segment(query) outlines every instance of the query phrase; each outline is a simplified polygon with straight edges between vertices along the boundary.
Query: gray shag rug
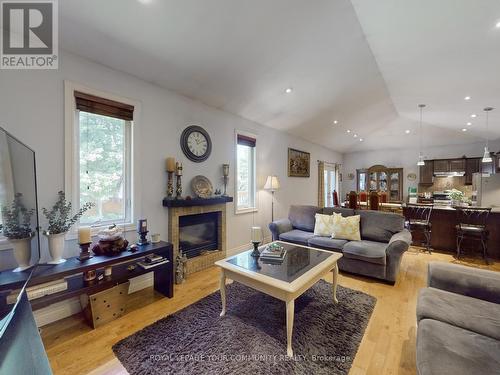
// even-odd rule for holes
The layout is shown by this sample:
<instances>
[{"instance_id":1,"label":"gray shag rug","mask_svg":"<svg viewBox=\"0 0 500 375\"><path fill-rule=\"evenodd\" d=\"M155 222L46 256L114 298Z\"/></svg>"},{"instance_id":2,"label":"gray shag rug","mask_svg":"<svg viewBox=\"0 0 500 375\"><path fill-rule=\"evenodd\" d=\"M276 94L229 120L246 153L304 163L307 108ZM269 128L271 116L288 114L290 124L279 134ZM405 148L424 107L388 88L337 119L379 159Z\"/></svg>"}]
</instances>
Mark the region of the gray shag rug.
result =
<instances>
[{"instance_id":1,"label":"gray shag rug","mask_svg":"<svg viewBox=\"0 0 500 375\"><path fill-rule=\"evenodd\" d=\"M113 349L117 357L130 374L136 375L155 374L252 374L348 374L376 302L375 298L367 294L339 286L337 292L339 304L332 304L332 285L321 280L296 300L293 339L294 358L286 357L286 326L285 303L281 301L235 282L227 286L227 312L225 317L219 317L221 306L220 293L216 292L176 313L160 320L114 345Z\"/></svg>"}]
</instances>

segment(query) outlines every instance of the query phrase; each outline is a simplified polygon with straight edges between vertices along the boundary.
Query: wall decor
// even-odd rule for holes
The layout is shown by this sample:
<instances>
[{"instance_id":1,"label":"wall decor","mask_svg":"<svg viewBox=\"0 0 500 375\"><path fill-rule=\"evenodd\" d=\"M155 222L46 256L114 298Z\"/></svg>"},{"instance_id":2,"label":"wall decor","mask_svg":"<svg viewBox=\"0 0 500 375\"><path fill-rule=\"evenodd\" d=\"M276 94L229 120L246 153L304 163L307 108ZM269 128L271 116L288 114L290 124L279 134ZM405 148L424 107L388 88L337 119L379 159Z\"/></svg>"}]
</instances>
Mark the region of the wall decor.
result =
<instances>
[{"instance_id":1,"label":"wall decor","mask_svg":"<svg viewBox=\"0 0 500 375\"><path fill-rule=\"evenodd\" d=\"M181 148L186 157L190 160L194 162L202 162L208 159L211 153L212 148L212 144L211 139L209 135L206 130L199 126L193 125L189 126L182 132L180 140Z\"/></svg>"},{"instance_id":2,"label":"wall decor","mask_svg":"<svg viewBox=\"0 0 500 375\"><path fill-rule=\"evenodd\" d=\"M292 148L288 148L288 177L310 177L310 153L303 151L297 150Z\"/></svg>"},{"instance_id":3,"label":"wall decor","mask_svg":"<svg viewBox=\"0 0 500 375\"><path fill-rule=\"evenodd\" d=\"M355 173L349 173L347 177L348 177L349 180L354 180L355 175L353 174Z\"/></svg>"},{"instance_id":4,"label":"wall decor","mask_svg":"<svg viewBox=\"0 0 500 375\"><path fill-rule=\"evenodd\" d=\"M198 175L193 178L191 182L191 187L196 196L200 197L198 198L206 199L212 196L213 192L213 188L212 184L208 178L204 176L200 175Z\"/></svg>"},{"instance_id":5,"label":"wall decor","mask_svg":"<svg viewBox=\"0 0 500 375\"><path fill-rule=\"evenodd\" d=\"M414 173L409 173L407 176L408 181L412 182L416 181L417 177L418 176Z\"/></svg>"}]
</instances>

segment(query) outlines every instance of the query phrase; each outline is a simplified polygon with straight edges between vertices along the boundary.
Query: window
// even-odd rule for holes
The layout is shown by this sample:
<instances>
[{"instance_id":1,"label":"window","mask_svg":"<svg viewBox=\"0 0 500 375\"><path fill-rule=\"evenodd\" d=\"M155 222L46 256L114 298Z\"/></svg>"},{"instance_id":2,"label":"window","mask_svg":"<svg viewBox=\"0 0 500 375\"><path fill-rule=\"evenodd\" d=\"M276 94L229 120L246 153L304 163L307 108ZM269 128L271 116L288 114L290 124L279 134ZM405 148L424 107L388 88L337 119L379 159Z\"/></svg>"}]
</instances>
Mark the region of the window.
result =
<instances>
[{"instance_id":1,"label":"window","mask_svg":"<svg viewBox=\"0 0 500 375\"><path fill-rule=\"evenodd\" d=\"M249 134L236 133L236 203L235 207L237 213L250 212L256 210L256 155L256 137Z\"/></svg>"},{"instance_id":2,"label":"window","mask_svg":"<svg viewBox=\"0 0 500 375\"><path fill-rule=\"evenodd\" d=\"M333 195L333 191L337 191L338 194L338 189L337 180L338 182L337 173L337 169L335 165L325 164L324 169L324 190L325 198L324 196L325 207L334 207Z\"/></svg>"},{"instance_id":3,"label":"window","mask_svg":"<svg viewBox=\"0 0 500 375\"><path fill-rule=\"evenodd\" d=\"M73 153L74 157L73 166L73 204L78 208L87 202L95 203L94 207L83 215L80 222L87 225L94 224L106 225L110 223L132 223L132 186L131 182L132 172L131 164L133 106L75 91L75 120Z\"/></svg>"}]
</instances>

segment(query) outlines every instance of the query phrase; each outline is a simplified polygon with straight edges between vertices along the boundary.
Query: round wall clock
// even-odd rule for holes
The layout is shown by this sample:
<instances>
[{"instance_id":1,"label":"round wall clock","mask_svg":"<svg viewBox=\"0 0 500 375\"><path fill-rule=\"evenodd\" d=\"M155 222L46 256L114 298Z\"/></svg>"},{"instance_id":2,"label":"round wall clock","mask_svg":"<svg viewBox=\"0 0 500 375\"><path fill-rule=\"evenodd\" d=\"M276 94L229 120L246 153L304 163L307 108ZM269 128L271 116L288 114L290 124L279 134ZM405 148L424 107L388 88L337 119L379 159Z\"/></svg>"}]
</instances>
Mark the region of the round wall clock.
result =
<instances>
[{"instance_id":1,"label":"round wall clock","mask_svg":"<svg viewBox=\"0 0 500 375\"><path fill-rule=\"evenodd\" d=\"M188 159L194 162L202 162L206 160L211 154L212 146L211 140L209 134L200 126L193 125L189 126L182 132L180 142L182 151Z\"/></svg>"}]
</instances>

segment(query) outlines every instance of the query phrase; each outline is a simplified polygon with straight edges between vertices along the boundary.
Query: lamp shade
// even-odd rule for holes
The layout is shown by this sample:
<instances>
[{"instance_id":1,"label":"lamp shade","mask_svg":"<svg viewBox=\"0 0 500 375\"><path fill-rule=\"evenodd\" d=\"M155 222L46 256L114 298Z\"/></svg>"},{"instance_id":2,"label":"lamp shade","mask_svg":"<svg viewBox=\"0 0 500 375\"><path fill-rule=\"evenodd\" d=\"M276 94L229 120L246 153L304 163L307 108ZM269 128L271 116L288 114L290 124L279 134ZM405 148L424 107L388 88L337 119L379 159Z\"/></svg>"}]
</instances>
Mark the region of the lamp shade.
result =
<instances>
[{"instance_id":1,"label":"lamp shade","mask_svg":"<svg viewBox=\"0 0 500 375\"><path fill-rule=\"evenodd\" d=\"M268 176L265 184L264 187L265 190L275 191L279 189L280 189L280 184L277 176L273 175L272 176Z\"/></svg>"},{"instance_id":2,"label":"lamp shade","mask_svg":"<svg viewBox=\"0 0 500 375\"><path fill-rule=\"evenodd\" d=\"M485 146L484 150L484 154L482 160L483 163L491 163L492 161L491 155L487 146L486 148Z\"/></svg>"}]
</instances>

